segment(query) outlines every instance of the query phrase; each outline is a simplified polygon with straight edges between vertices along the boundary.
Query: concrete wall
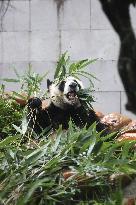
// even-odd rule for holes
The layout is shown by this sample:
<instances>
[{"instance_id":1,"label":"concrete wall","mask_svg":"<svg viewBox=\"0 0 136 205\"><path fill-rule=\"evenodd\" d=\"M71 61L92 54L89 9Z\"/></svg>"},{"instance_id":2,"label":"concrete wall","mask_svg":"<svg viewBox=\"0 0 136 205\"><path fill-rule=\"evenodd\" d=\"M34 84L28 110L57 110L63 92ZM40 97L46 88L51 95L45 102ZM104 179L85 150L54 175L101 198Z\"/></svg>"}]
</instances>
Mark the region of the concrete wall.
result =
<instances>
[{"instance_id":1,"label":"concrete wall","mask_svg":"<svg viewBox=\"0 0 136 205\"><path fill-rule=\"evenodd\" d=\"M3 20L0 35L0 75L3 77L14 77L13 67L17 69L19 73L23 73L30 62L34 70L40 73L44 73L48 70L50 71L49 76L53 75L54 68L59 55L64 51L68 50L71 56L72 60L76 60L91 57L100 59L95 63L88 67L89 71L95 74L101 81L94 81L96 91L94 94L96 98L96 102L94 105L95 109L105 113L114 112L120 112L135 118L135 116L130 113L125 111L124 105L126 100L126 96L121 82L118 75L117 68L117 61L119 49L119 39L102 11L98 0L11 0L9 8ZM136 29L136 9L132 7L130 8L133 25ZM7 87L9 90L17 88L17 85L13 84Z\"/></svg>"}]
</instances>

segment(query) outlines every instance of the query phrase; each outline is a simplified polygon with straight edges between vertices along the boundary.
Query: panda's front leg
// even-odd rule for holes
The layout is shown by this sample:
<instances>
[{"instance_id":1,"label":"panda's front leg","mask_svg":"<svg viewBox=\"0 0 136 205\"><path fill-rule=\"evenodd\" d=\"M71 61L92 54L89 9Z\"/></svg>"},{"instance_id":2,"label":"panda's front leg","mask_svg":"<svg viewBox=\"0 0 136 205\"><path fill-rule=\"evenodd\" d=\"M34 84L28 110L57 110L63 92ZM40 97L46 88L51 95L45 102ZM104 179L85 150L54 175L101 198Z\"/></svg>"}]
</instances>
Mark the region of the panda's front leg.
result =
<instances>
[{"instance_id":1,"label":"panda's front leg","mask_svg":"<svg viewBox=\"0 0 136 205\"><path fill-rule=\"evenodd\" d=\"M41 109L42 105L42 102L40 98L35 97L30 99L29 98L27 105L29 110L37 110Z\"/></svg>"},{"instance_id":2,"label":"panda's front leg","mask_svg":"<svg viewBox=\"0 0 136 205\"><path fill-rule=\"evenodd\" d=\"M40 120L40 115L42 107L42 103L41 99L40 99L36 97L29 99L27 105L28 112L27 116L28 126L29 127L33 130L34 130L35 133L40 133L41 131L40 127L39 126L40 123L39 118ZM39 124L36 123L39 122Z\"/></svg>"}]
</instances>

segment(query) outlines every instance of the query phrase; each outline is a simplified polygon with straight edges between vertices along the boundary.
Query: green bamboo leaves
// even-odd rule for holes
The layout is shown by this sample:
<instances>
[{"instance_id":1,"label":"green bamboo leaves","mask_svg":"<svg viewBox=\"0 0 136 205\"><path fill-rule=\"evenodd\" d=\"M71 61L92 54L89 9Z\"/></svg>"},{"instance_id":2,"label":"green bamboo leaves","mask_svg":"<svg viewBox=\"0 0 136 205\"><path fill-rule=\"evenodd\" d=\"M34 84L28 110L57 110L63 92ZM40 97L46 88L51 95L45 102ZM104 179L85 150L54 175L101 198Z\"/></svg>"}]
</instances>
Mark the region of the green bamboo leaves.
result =
<instances>
[{"instance_id":1,"label":"green bamboo leaves","mask_svg":"<svg viewBox=\"0 0 136 205\"><path fill-rule=\"evenodd\" d=\"M111 135L101 138L99 133L96 130L96 122L87 129L85 127L81 130L77 128L70 121L68 132L64 131L60 128L56 132L56 136L55 141L50 138L45 140L43 137L33 148L27 142L22 144L18 147L15 142L19 140L21 136L19 133L17 136L9 137L0 143L0 181L1 185L0 198L0 203L9 205L13 204L20 205L24 205L31 204L29 205L60 204L71 204L77 195L78 196L77 205L82 200L83 202L96 204L93 202L101 203L101 205L110 204L108 201L116 200L116 198L112 198L113 192L111 188L111 184L107 181L108 177L113 174L124 173L128 175L136 173L135 168L135 155L132 149L133 143L126 142L118 143L111 138ZM64 179L63 174L66 171L73 173L68 179ZM82 197L83 194L87 194L85 201ZM80 189L82 187L87 186L87 189ZM98 189L100 196L96 196ZM86 193L90 190L90 195ZM82 190L82 194L78 193ZM104 141L108 139L109 137L109 141ZM82 186L80 188L80 182ZM118 186L118 192L120 190ZM115 194L117 187L114 193Z\"/></svg>"},{"instance_id":2,"label":"green bamboo leaves","mask_svg":"<svg viewBox=\"0 0 136 205\"><path fill-rule=\"evenodd\" d=\"M66 51L65 53L61 55L59 61L58 61L55 73L54 78L57 82L59 82L66 78L66 77L71 76L78 78L80 77L78 76L82 76L88 79L91 83L93 85L92 81L93 80L91 79L96 77L94 76L88 72L85 72L84 69L89 65L97 61L97 59L91 59L93 60L87 59L86 59L71 63L70 58L70 57Z\"/></svg>"}]
</instances>

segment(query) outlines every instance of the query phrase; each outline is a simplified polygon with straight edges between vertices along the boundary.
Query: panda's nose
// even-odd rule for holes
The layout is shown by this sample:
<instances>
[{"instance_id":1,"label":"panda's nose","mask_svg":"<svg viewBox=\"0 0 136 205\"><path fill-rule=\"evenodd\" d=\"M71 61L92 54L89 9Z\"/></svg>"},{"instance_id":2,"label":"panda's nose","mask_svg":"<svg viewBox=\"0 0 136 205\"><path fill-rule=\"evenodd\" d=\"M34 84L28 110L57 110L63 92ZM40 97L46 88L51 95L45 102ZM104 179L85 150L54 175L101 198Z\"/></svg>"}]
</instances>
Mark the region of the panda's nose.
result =
<instances>
[{"instance_id":1,"label":"panda's nose","mask_svg":"<svg viewBox=\"0 0 136 205\"><path fill-rule=\"evenodd\" d=\"M77 83L73 82L69 85L71 87L69 88L75 89L77 85Z\"/></svg>"}]
</instances>

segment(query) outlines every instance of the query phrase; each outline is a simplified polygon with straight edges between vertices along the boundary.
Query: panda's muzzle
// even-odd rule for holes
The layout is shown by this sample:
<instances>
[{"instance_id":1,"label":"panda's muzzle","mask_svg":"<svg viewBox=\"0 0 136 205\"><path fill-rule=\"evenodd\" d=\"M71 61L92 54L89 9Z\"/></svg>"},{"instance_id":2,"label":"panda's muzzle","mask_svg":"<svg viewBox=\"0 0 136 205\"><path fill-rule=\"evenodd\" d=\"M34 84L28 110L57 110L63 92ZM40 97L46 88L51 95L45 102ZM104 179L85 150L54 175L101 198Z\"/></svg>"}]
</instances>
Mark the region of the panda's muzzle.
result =
<instances>
[{"instance_id":1,"label":"panda's muzzle","mask_svg":"<svg viewBox=\"0 0 136 205\"><path fill-rule=\"evenodd\" d=\"M71 91L69 92L68 92L66 96L68 99L69 100L74 100L77 96L77 95L76 91Z\"/></svg>"},{"instance_id":2,"label":"panda's muzzle","mask_svg":"<svg viewBox=\"0 0 136 205\"><path fill-rule=\"evenodd\" d=\"M69 91L66 96L68 99L68 100L72 101L76 100L74 99L77 98L77 90L78 84L76 82L72 82L69 86Z\"/></svg>"}]
</instances>

